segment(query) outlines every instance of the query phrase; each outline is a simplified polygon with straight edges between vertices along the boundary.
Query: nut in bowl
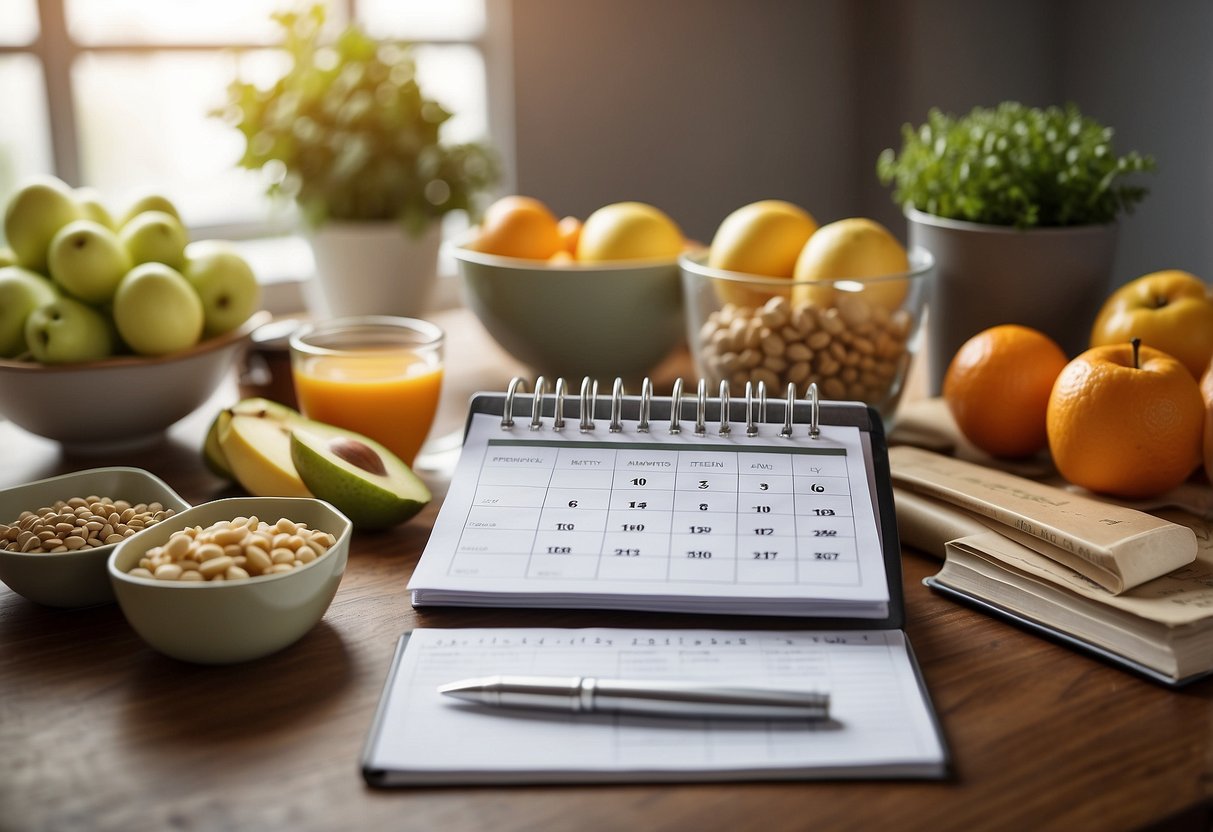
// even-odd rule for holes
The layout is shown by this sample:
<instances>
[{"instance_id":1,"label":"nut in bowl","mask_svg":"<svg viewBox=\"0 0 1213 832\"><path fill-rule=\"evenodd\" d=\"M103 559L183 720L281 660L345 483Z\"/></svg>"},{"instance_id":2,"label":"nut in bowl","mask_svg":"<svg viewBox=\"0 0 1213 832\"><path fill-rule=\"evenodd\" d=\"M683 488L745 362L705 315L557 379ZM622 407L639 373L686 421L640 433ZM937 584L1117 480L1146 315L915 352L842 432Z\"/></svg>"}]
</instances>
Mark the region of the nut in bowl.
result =
<instances>
[{"instance_id":1,"label":"nut in bowl","mask_svg":"<svg viewBox=\"0 0 1213 832\"><path fill-rule=\"evenodd\" d=\"M53 607L72 608L114 602L114 596L107 571L107 560L118 544L114 535L130 537L153 522L163 522L165 514L183 512L190 506L165 483L141 468L111 467L82 471L33 482L0 491L0 580L18 594L34 602Z\"/></svg>"},{"instance_id":2,"label":"nut in bowl","mask_svg":"<svg viewBox=\"0 0 1213 832\"><path fill-rule=\"evenodd\" d=\"M269 312L258 312L234 330L209 339L182 351L161 356L119 356L86 363L50 365L18 360L0 360L0 414L27 431L59 442L77 451L102 451L154 443L168 427L203 404L227 377L252 331L269 320Z\"/></svg>"},{"instance_id":3,"label":"nut in bowl","mask_svg":"<svg viewBox=\"0 0 1213 832\"><path fill-rule=\"evenodd\" d=\"M861 401L875 407L886 420L891 416L900 398L911 358L917 350L927 278L934 264L929 252L918 248L909 253L910 270L899 274L852 279L804 280L757 276L711 268L704 253L683 255L680 262L687 313L687 328L697 372L713 386L727 380L735 394L743 392L747 382L764 384L768 394L779 395L792 383L800 395L806 395L809 384L816 383L823 398Z\"/></svg>"},{"instance_id":4,"label":"nut in bowl","mask_svg":"<svg viewBox=\"0 0 1213 832\"><path fill-rule=\"evenodd\" d=\"M199 505L120 544L109 558L108 571L118 603L131 626L152 648L173 658L203 664L226 664L252 660L283 649L304 636L322 618L336 592L347 564L352 523L328 503L310 498L230 498Z\"/></svg>"}]
</instances>

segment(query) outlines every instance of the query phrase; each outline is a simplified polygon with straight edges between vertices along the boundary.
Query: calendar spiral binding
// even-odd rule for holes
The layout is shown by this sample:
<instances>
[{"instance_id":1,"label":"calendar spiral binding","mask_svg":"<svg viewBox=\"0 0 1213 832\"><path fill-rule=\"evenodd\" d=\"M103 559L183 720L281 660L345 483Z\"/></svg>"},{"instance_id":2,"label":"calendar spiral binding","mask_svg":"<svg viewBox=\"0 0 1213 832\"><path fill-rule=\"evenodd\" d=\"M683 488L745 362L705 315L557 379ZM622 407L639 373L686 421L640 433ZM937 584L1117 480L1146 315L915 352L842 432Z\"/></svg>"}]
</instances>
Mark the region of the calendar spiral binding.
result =
<instances>
[{"instance_id":1,"label":"calendar spiral binding","mask_svg":"<svg viewBox=\"0 0 1213 832\"><path fill-rule=\"evenodd\" d=\"M759 425L766 423L768 396L765 383L747 381L745 387L745 436L755 438L759 433ZM580 386L577 418L579 431L587 434L595 429L594 417L598 395L598 382L586 376ZM509 383L506 390L501 421L502 430L511 430L515 427L514 400L520 392L526 393L527 380L516 376ZM705 437L708 431L707 418L708 400L706 379L699 378L694 401L694 436ZM620 433L623 428L624 385L621 378L615 378L612 389L608 433ZM535 381L529 429L534 431L543 428L543 405L548 396L548 380L540 374ZM669 434L676 435L682 433L684 386L681 377L672 383ZM636 431L649 433L654 387L647 376L642 382ZM552 430L559 431L565 428L564 401L568 394L568 385L562 376L554 382ZM732 432L729 416L731 392L728 380L721 380L718 391L719 415L718 436L730 436ZM809 404L809 438L820 439L820 398L816 383L811 383L804 400ZM784 420L777 435L783 438L792 438L794 434L793 412L797 400L795 384L789 382L784 399Z\"/></svg>"}]
</instances>

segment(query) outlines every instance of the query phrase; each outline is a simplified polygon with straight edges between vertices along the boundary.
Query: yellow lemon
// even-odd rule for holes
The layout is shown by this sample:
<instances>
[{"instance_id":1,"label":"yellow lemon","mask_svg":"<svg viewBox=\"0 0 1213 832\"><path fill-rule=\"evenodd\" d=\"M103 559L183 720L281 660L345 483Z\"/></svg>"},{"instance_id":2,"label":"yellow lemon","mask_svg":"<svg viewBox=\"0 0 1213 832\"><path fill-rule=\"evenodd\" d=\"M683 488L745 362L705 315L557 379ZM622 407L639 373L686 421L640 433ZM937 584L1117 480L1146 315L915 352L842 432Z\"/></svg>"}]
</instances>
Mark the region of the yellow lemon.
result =
<instances>
[{"instance_id":1,"label":"yellow lemon","mask_svg":"<svg viewBox=\"0 0 1213 832\"><path fill-rule=\"evenodd\" d=\"M641 259L673 259L683 250L684 240L681 230L665 213L650 205L637 202L622 202L605 206L592 213L583 223L577 245L576 259L581 262L594 262Z\"/></svg>"},{"instance_id":2,"label":"yellow lemon","mask_svg":"<svg viewBox=\"0 0 1213 832\"><path fill-rule=\"evenodd\" d=\"M777 200L763 200L739 208L726 217L720 225L713 239L708 262L709 267L762 276L791 278L798 257L806 242L818 227L811 215L793 203Z\"/></svg>"},{"instance_id":3,"label":"yellow lemon","mask_svg":"<svg viewBox=\"0 0 1213 832\"><path fill-rule=\"evenodd\" d=\"M833 304L835 290L830 286L812 286L811 282L866 278L903 274L910 268L905 250L892 234L879 223L865 218L848 218L821 226L808 240L798 258L793 276L796 283L809 282L805 285L796 285L793 290L793 302L805 301L824 306ZM868 284L860 294L870 303L892 311L900 307L907 293L908 280L890 280Z\"/></svg>"}]
</instances>

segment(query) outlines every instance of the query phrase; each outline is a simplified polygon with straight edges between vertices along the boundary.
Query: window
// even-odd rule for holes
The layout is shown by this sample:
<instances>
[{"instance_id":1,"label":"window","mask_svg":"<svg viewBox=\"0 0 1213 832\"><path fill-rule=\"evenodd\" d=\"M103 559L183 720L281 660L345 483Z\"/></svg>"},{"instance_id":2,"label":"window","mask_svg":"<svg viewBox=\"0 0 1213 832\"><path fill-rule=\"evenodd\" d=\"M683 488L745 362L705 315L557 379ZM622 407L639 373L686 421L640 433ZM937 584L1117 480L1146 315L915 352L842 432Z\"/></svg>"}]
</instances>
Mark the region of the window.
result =
<instances>
[{"instance_id":1,"label":"window","mask_svg":"<svg viewBox=\"0 0 1213 832\"><path fill-rule=\"evenodd\" d=\"M244 145L237 132L207 113L222 102L226 86L236 75L269 84L284 67L285 56L270 48L279 34L269 15L275 10L306 5L307 0L208 0L203 4L180 0L3 0L0 4L0 100L5 100L6 117L0 119L0 201L28 174L52 172L74 185L95 187L111 211L121 213L127 204L148 193L162 193L175 202L194 238L252 239L291 233L296 221L292 207L267 199L260 174L235 167ZM422 88L456 113L444 135L457 142L502 133L499 115L490 109L487 58L496 53L488 41L493 12L485 0L324 0L334 30L355 18L374 36L413 40Z\"/></svg>"}]
</instances>

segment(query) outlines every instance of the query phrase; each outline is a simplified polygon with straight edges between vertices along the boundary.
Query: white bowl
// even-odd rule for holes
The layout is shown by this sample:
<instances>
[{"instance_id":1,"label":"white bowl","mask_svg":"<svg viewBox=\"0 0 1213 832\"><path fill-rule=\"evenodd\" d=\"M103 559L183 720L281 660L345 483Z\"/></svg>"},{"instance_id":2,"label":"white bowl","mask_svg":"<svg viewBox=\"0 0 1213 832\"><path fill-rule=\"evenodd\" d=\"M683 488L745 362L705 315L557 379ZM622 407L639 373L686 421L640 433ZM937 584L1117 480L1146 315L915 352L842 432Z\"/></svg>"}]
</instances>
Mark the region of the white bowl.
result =
<instances>
[{"instance_id":1,"label":"white bowl","mask_svg":"<svg viewBox=\"0 0 1213 832\"><path fill-rule=\"evenodd\" d=\"M32 601L52 607L80 607L113 602L114 595L107 571L107 560L119 543L62 553L25 553L0 550L0 579L15 592ZM26 510L33 511L61 500L94 495L134 503L157 502L179 513L191 507L163 481L141 468L109 467L76 472L0 490L0 523L8 524Z\"/></svg>"},{"instance_id":2,"label":"white bowl","mask_svg":"<svg viewBox=\"0 0 1213 832\"><path fill-rule=\"evenodd\" d=\"M137 446L155 441L170 425L192 412L209 398L229 372L238 353L253 330L270 319L268 311L255 314L239 328L174 354L156 357L122 356L81 364L45 365L27 361L0 360L0 414L24 429L76 449L97 451Z\"/></svg>"},{"instance_id":3,"label":"white bowl","mask_svg":"<svg viewBox=\"0 0 1213 832\"><path fill-rule=\"evenodd\" d=\"M115 594L128 623L155 650L181 660L204 664L229 664L258 658L285 648L305 635L323 616L335 594L347 564L352 524L344 515L328 503L310 498L232 498L209 502L186 511L120 542L106 564ZM208 526L219 521L254 515L271 524L282 516L332 534L337 541L323 556L288 573L227 582L174 582L128 575L148 550L166 543L173 534L187 527Z\"/></svg>"}]
</instances>

